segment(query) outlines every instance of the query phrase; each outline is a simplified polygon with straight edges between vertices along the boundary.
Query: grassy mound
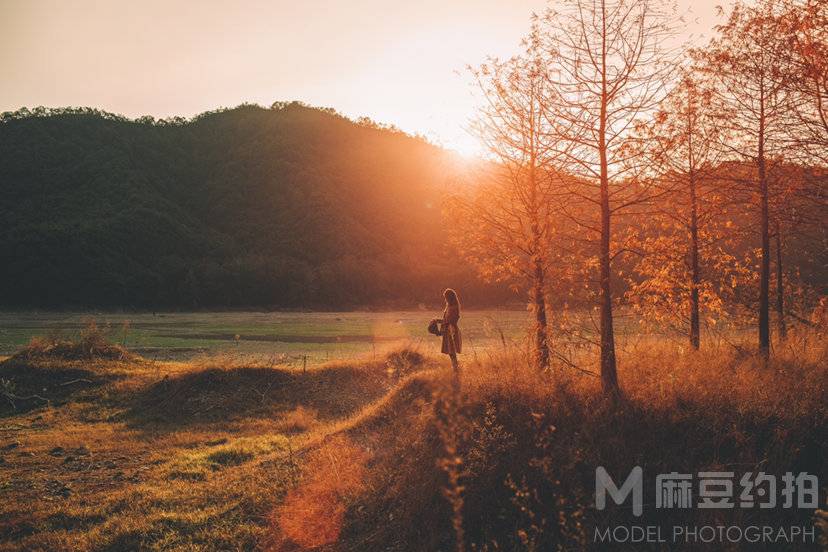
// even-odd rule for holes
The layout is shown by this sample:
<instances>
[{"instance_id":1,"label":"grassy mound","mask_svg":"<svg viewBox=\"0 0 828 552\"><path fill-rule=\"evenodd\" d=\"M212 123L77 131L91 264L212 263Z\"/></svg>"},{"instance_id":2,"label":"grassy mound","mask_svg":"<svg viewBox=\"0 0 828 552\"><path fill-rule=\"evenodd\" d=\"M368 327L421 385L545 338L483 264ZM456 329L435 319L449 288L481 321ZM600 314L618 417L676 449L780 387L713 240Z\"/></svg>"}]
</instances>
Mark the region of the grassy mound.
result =
<instances>
[{"instance_id":1,"label":"grassy mound","mask_svg":"<svg viewBox=\"0 0 828 552\"><path fill-rule=\"evenodd\" d=\"M0 373L32 377L32 385L40 385L50 373L58 384L70 374L85 379L114 378L90 390L87 382L75 382L64 388L85 387L84 394L76 394L33 415L18 411L5 419L0 441L0 468L8 476L1 486L6 499L0 505L0 550L248 550L266 548L272 533L270 513L294 488L301 462L331 450L324 445L350 429L374 433L374 425L367 422L371 412L379 412L398 376L388 366L404 355L395 354L378 360L309 367L307 371L256 365L251 360L218 358L190 363L41 360L5 362ZM359 478L348 477L344 466L338 471L320 470L327 477L339 477L342 491ZM401 366L403 372L416 372L434 364L425 358L422 365ZM345 512L332 501L319 511ZM292 504L303 504L305 495L298 495Z\"/></svg>"},{"instance_id":2,"label":"grassy mound","mask_svg":"<svg viewBox=\"0 0 828 552\"><path fill-rule=\"evenodd\" d=\"M14 357L0 363L0 417L16 415L47 406L59 406L77 398L91 389L98 387L118 377L114 374L99 370L85 363L71 362L44 362Z\"/></svg>"},{"instance_id":3,"label":"grassy mound","mask_svg":"<svg viewBox=\"0 0 828 552\"><path fill-rule=\"evenodd\" d=\"M333 476L318 473L338 469L321 461L306 465L306 483L300 483L291 503L296 515L281 505L273 515L276 550L310 542L324 550L453 550L456 523L464 529L466 549L511 550L606 549L593 541L595 528L619 525L731 525L812 526L812 509L657 510L650 504L643 519L620 507L597 511L594 505L595 468L602 465L616 477L625 477L636 464L644 468L646 496L653 496L656 473L714 471L782 473L806 471L828 481L828 357L824 340L789 343L766 368L760 361L721 350L687 354L666 346L627 351L621 358L621 378L626 396L620 402L603 399L597 381L587 376L562 373L554 377L536 375L517 359L507 357L465 366L462 405L458 412L446 407L450 386L445 372L414 375L360 423L343 434L358 446L353 460L339 459L339 465L367 465L362 481L343 492ZM446 494L452 496L447 466L459 466L463 514L457 520ZM339 525L331 529L313 516L317 509ZM328 499L336 508L301 508ZM312 535L326 535L322 542Z\"/></svg>"},{"instance_id":4,"label":"grassy mound","mask_svg":"<svg viewBox=\"0 0 828 552\"><path fill-rule=\"evenodd\" d=\"M178 428L184 425L203 425L249 418L283 417L284 431L297 434L320 422L328 422L352 415L368 403L384 395L396 381L395 373L420 371L426 364L425 358L407 353L392 352L385 359L361 364L333 363L305 370L282 367L252 366L230 358L214 358L191 366L186 372L162 379L138 392L126 416L130 425L138 427L165 428Z\"/></svg>"},{"instance_id":5,"label":"grassy mound","mask_svg":"<svg viewBox=\"0 0 828 552\"><path fill-rule=\"evenodd\" d=\"M53 335L33 337L29 343L14 355L0 364L0 416L19 414L44 406L58 406L75 399L92 388L96 388L119 377L118 373L103 366L116 361L119 365L140 362L140 357L132 354L120 345L111 342L107 331L98 327L94 321L90 321L76 339L68 339Z\"/></svg>"}]
</instances>

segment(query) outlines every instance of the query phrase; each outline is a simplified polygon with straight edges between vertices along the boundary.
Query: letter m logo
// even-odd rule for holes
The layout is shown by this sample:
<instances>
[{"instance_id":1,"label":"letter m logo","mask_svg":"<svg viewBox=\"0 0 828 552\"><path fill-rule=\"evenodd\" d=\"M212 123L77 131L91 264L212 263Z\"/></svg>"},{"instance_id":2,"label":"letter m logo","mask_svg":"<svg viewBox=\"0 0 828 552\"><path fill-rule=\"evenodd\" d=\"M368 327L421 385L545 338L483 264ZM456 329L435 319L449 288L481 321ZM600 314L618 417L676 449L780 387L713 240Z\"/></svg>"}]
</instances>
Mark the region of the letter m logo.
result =
<instances>
[{"instance_id":1,"label":"letter m logo","mask_svg":"<svg viewBox=\"0 0 828 552\"><path fill-rule=\"evenodd\" d=\"M624 502L631 492L632 494L632 508L634 516L641 516L643 512L643 469L639 466L635 466L632 470L620 489L616 485L603 466L596 467L596 488L595 501L597 510L604 510L606 507L606 496L608 492L615 503L619 505Z\"/></svg>"}]
</instances>

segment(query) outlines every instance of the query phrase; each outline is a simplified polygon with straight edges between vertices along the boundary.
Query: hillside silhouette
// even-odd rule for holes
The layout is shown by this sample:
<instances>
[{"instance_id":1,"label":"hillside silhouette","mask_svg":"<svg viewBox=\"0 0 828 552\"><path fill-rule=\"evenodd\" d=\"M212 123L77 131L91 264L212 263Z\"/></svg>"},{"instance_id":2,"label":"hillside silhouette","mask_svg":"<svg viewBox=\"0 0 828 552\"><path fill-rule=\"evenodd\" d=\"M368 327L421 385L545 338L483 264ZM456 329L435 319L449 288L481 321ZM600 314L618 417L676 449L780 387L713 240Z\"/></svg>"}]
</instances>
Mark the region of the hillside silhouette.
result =
<instances>
[{"instance_id":1,"label":"hillside silhouette","mask_svg":"<svg viewBox=\"0 0 828 552\"><path fill-rule=\"evenodd\" d=\"M337 307L379 305L409 305L438 299L441 286L456 285L480 299L499 300L507 295L480 284L448 247L441 217L441 199L462 184L464 168L459 156L420 139L364 120L354 122L332 111L293 103L278 103L269 108L251 105L205 113L190 120L129 119L91 109L27 110L5 114L0 125L0 209L4 222L0 246L5 268L0 277L0 304L7 307L117 306L136 307Z\"/></svg>"}]
</instances>

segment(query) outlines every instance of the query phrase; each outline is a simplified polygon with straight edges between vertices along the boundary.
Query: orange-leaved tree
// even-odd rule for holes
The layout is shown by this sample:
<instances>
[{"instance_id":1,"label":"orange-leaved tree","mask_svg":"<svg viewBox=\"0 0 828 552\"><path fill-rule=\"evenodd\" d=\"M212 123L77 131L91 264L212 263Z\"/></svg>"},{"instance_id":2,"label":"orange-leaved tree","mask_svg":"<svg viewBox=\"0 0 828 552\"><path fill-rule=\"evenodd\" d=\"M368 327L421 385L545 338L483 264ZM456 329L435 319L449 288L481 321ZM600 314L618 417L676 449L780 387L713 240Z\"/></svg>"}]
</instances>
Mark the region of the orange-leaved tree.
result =
<instances>
[{"instance_id":1,"label":"orange-leaved tree","mask_svg":"<svg viewBox=\"0 0 828 552\"><path fill-rule=\"evenodd\" d=\"M688 67L652 118L639 125L638 134L649 160L656 186L665 192L653 200L654 214L644 221L637 233L637 250L642 257L635 267L627 294L633 305L645 318L660 323L677 323L686 330L692 349L700 349L702 313L709 323L714 323L726 310L728 300L746 268L723 247L731 232L732 220L728 217L729 201L722 180L717 177L722 141L726 140L726 132L721 125L721 119L727 116L713 100L713 92L702 78Z\"/></svg>"},{"instance_id":2,"label":"orange-leaved tree","mask_svg":"<svg viewBox=\"0 0 828 552\"><path fill-rule=\"evenodd\" d=\"M506 60L491 59L480 67L471 70L483 104L471 126L486 148L490 159L481 167L477 185L464 196L456 195L448 205L450 216L455 220L453 237L460 250L475 263L482 275L488 279L527 283L530 308L534 315L533 339L536 365L541 370L549 368L550 352L548 325L547 274L545 246L550 228L553 206L551 195L557 180L557 145L549 130L549 105L556 100L545 62L541 55L537 27L533 27L532 32L525 41L525 54Z\"/></svg>"},{"instance_id":3,"label":"orange-leaved tree","mask_svg":"<svg viewBox=\"0 0 828 552\"><path fill-rule=\"evenodd\" d=\"M639 0L563 0L548 10L543 20L544 33L553 85L558 93L554 120L554 132L559 136L566 169L574 177L568 180L568 198L560 202L567 217L568 205L590 206L595 216L587 220L569 211L569 221L592 239L597 254L600 321L600 365L602 386L607 393L618 392L613 315L613 259L627 249L623 245L613 252L612 220L624 213L642 215L652 191L643 176L647 156L630 148L631 131L637 122L649 115L664 97L671 74L675 54L666 46L674 30L672 13L666 2Z\"/></svg>"},{"instance_id":4,"label":"orange-leaved tree","mask_svg":"<svg viewBox=\"0 0 828 552\"><path fill-rule=\"evenodd\" d=\"M758 346L760 352L766 359L770 353L769 290L770 282L770 229L768 160L774 151L780 147L786 106L786 91L779 76L781 71L781 46L778 40L779 26L777 2L768 1L758 6L749 6L740 2L735 5L726 23L718 27L719 35L705 48L694 53L705 73L715 81L717 101L728 108L730 115L720 122L732 137L723 143L735 159L746 159L755 163L755 176L750 184L751 199L756 207L760 253L758 308Z\"/></svg>"}]
</instances>

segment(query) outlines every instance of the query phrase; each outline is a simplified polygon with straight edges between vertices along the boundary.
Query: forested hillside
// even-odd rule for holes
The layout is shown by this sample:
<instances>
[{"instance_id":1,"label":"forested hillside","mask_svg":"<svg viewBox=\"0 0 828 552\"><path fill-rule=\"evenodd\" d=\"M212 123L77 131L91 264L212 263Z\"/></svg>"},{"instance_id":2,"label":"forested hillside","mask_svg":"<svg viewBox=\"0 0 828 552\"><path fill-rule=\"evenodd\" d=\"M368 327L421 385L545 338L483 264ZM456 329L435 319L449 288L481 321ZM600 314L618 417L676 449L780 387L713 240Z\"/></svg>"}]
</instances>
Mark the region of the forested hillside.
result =
<instances>
[{"instance_id":1,"label":"forested hillside","mask_svg":"<svg viewBox=\"0 0 828 552\"><path fill-rule=\"evenodd\" d=\"M466 295L497 302L507 295L482 285L447 246L441 215L441 200L462 180L463 163L453 154L412 136L364 122L356 123L329 111L291 103L265 108L250 105L201 115L191 120L131 120L87 109L7 113L0 124L0 255L4 264L0 282L0 305L7 307L39 306L208 307L324 307L406 305L439 300L441 288L450 284L464 289Z\"/></svg>"}]
</instances>

